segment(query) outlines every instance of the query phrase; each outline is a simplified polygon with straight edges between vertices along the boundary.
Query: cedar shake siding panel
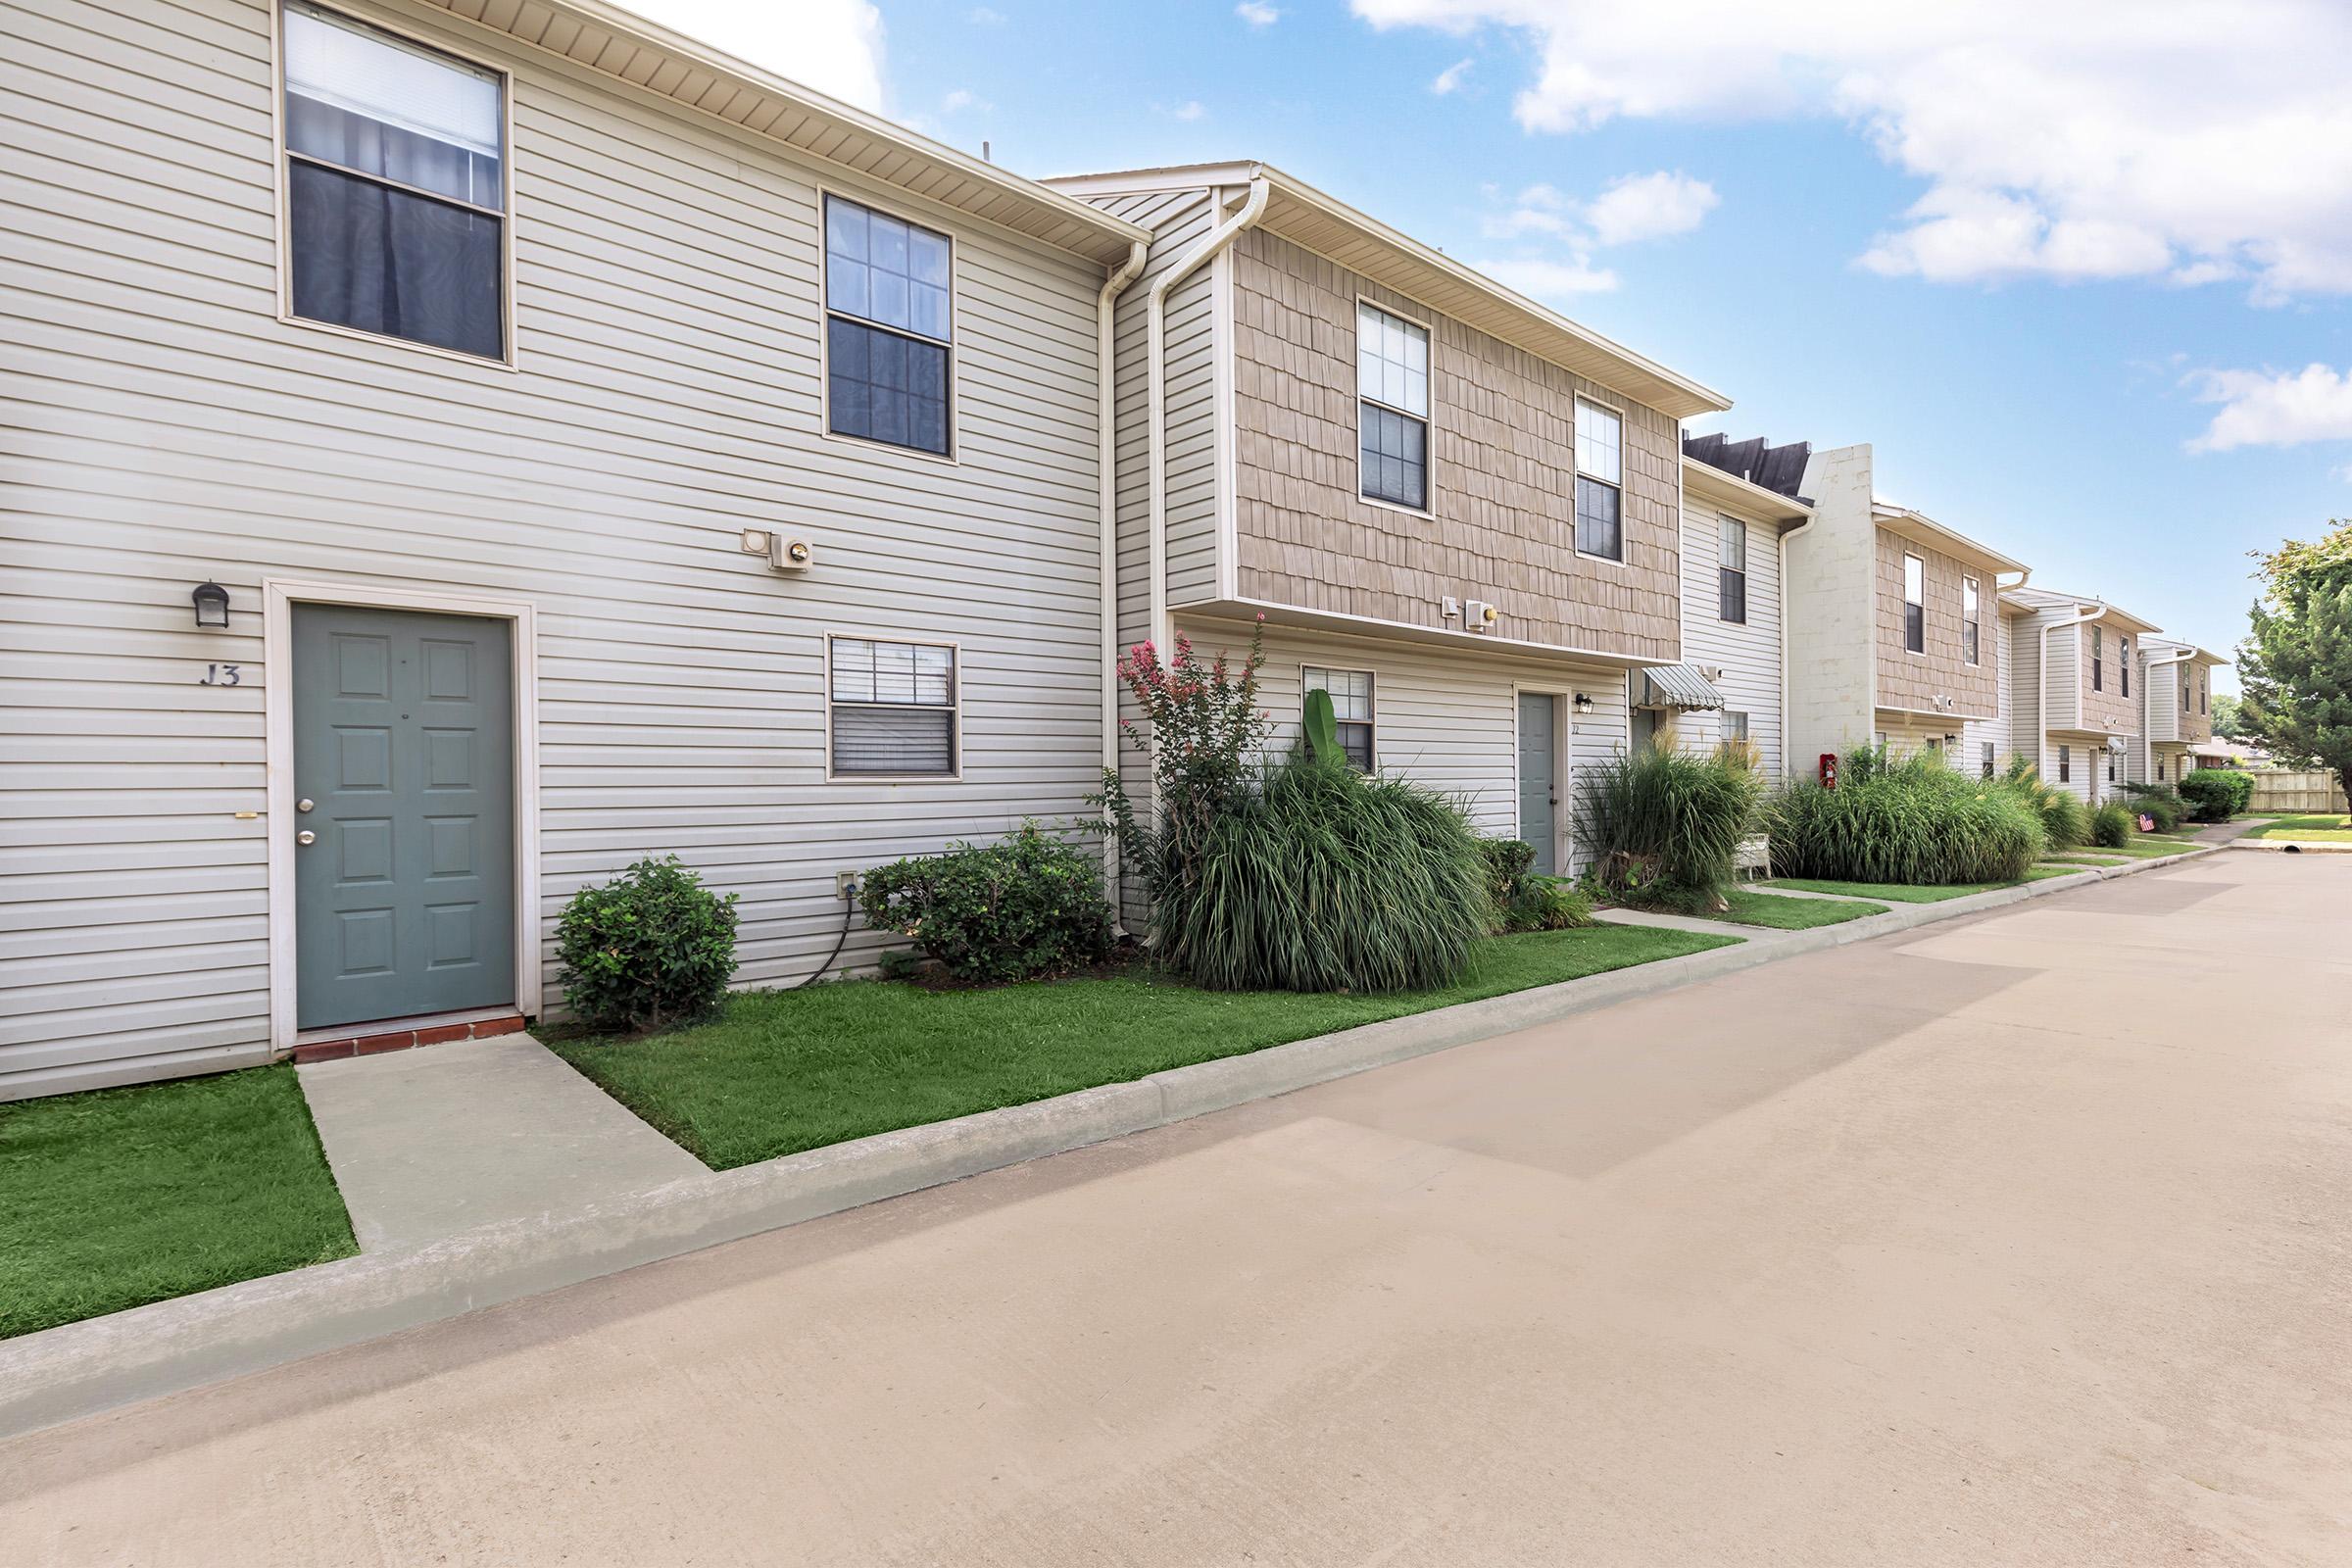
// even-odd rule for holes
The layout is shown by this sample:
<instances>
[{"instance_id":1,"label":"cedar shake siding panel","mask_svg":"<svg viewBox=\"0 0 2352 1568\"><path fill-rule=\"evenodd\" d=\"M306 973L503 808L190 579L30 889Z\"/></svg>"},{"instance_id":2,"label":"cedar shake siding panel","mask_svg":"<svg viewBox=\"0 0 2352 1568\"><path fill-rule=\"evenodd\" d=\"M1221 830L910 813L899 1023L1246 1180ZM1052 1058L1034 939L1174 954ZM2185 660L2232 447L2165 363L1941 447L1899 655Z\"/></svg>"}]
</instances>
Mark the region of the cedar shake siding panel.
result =
<instances>
[{"instance_id":1,"label":"cedar shake siding panel","mask_svg":"<svg viewBox=\"0 0 2352 1568\"><path fill-rule=\"evenodd\" d=\"M2138 670L2134 669L2132 695L2127 699L2122 692L2121 635L2113 626L2099 628L2103 641L2102 689L2094 690L2091 685L2090 626L2079 633L2082 639L2081 710L2084 730L2105 734L2137 737L2142 728ZM2133 658L2137 659L2137 635L2133 635Z\"/></svg>"},{"instance_id":2,"label":"cedar shake siding panel","mask_svg":"<svg viewBox=\"0 0 2352 1568\"><path fill-rule=\"evenodd\" d=\"M1514 640L1665 662L1679 658L1679 427L1676 420L1453 321L1292 244L1253 229L1234 249L1237 587L1240 597L1443 630L1442 598L1489 599L1502 612L1497 632ZM1358 495L1356 305L1359 296L1432 329L1430 485L1434 516L1382 506ZM1624 563L1588 560L1574 553L1574 403L1580 394L1621 411L1624 422Z\"/></svg>"},{"instance_id":3,"label":"cedar shake siding panel","mask_svg":"<svg viewBox=\"0 0 2352 1568\"><path fill-rule=\"evenodd\" d=\"M1957 732L1963 719L1990 719L1998 713L1998 664L2001 639L1992 573L1881 528L1878 534L1878 707L1933 714L1951 720L1948 729ZM1905 646L1904 556L1917 556L1924 564L1925 653L1912 653ZM1976 575L1980 586L1979 664L1964 662L1962 633L1963 576ZM1939 708L1937 697L1953 698L1952 708Z\"/></svg>"}]
</instances>

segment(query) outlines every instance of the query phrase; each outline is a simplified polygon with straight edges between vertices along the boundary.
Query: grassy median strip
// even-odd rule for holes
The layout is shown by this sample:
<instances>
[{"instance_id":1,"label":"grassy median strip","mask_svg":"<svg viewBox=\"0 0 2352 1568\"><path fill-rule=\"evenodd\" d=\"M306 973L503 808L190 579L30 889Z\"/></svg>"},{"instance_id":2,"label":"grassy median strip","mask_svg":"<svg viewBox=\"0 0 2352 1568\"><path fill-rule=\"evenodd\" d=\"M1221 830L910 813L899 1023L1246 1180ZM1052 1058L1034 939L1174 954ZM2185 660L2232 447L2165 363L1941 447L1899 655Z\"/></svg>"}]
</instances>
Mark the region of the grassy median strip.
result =
<instances>
[{"instance_id":1,"label":"grassy median strip","mask_svg":"<svg viewBox=\"0 0 2352 1568\"><path fill-rule=\"evenodd\" d=\"M703 1026L644 1039L555 1038L549 1046L642 1118L718 1170L852 1139L1026 1102L1382 1020L1734 944L1739 938L1657 928L1606 926L1501 937L1481 943L1471 973L1451 988L1408 994L1348 995L1203 991L1140 969L1116 975L967 991L932 991L894 981L851 981L731 997L719 1018Z\"/></svg>"},{"instance_id":2,"label":"grassy median strip","mask_svg":"<svg viewBox=\"0 0 2352 1568\"><path fill-rule=\"evenodd\" d=\"M1706 917L1737 923L1782 930L1813 929L1887 912L1886 905L1786 897L1740 889L1729 895L1730 909Z\"/></svg>"},{"instance_id":3,"label":"grassy median strip","mask_svg":"<svg viewBox=\"0 0 2352 1568\"><path fill-rule=\"evenodd\" d=\"M0 1339L352 1254L357 1243L291 1065L278 1065L205 1077L0 1104Z\"/></svg>"},{"instance_id":4,"label":"grassy median strip","mask_svg":"<svg viewBox=\"0 0 2352 1568\"><path fill-rule=\"evenodd\" d=\"M2269 817L2242 836L2249 838L2274 838L2321 842L2352 842L2352 817L2334 813L2307 814Z\"/></svg>"},{"instance_id":5,"label":"grassy median strip","mask_svg":"<svg viewBox=\"0 0 2352 1568\"><path fill-rule=\"evenodd\" d=\"M2058 876L2081 874L2078 868L2063 866L2035 866L2021 881L1953 885L1917 886L1902 884L1849 882L1795 878L1775 878L1765 886L1867 900L1888 900L1904 903L1936 903Z\"/></svg>"}]
</instances>

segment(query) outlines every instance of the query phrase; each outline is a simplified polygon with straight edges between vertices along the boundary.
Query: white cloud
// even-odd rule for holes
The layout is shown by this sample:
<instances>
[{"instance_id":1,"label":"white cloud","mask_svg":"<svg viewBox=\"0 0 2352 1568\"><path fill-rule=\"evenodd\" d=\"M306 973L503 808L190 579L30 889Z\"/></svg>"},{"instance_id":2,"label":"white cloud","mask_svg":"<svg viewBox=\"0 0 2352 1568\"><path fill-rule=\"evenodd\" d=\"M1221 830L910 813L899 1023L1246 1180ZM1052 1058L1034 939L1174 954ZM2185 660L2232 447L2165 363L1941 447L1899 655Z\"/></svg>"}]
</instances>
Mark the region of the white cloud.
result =
<instances>
[{"instance_id":1,"label":"white cloud","mask_svg":"<svg viewBox=\"0 0 2352 1568\"><path fill-rule=\"evenodd\" d=\"M1438 95L1449 95L1460 89L1467 74L1475 64L1472 58L1465 58L1440 72L1430 84L1430 91Z\"/></svg>"},{"instance_id":2,"label":"white cloud","mask_svg":"<svg viewBox=\"0 0 2352 1568\"><path fill-rule=\"evenodd\" d=\"M1177 121L1194 122L1202 119L1206 112L1204 106L1197 100L1189 100L1168 111Z\"/></svg>"},{"instance_id":3,"label":"white cloud","mask_svg":"<svg viewBox=\"0 0 2352 1568\"><path fill-rule=\"evenodd\" d=\"M992 110L995 106L967 89L957 88L945 93L941 103L941 114L953 115L968 109L976 109L985 113Z\"/></svg>"},{"instance_id":4,"label":"white cloud","mask_svg":"<svg viewBox=\"0 0 2352 1568\"><path fill-rule=\"evenodd\" d=\"M1275 7L1260 0L1242 0L1234 8L1236 16L1252 28L1263 28L1271 25L1278 21L1282 13Z\"/></svg>"},{"instance_id":5,"label":"white cloud","mask_svg":"<svg viewBox=\"0 0 2352 1568\"><path fill-rule=\"evenodd\" d=\"M2263 303L2318 292L2352 292L2352 8L2337 0L1971 0L1971 4L1896 5L1878 0L1679 0L1678 4L1615 5L1570 0L1351 0L1355 12L1378 27L1422 26L1457 36L1493 24L1530 39L1538 66L1515 110L1529 130L1576 133L1620 118L1713 122L1832 116L1845 120L1892 165L1928 183L1927 195L1862 258L1873 270L1957 283L2027 274L2066 278L2146 277L2190 286L2243 276Z\"/></svg>"},{"instance_id":6,"label":"white cloud","mask_svg":"<svg viewBox=\"0 0 2352 1568\"><path fill-rule=\"evenodd\" d=\"M1531 298L1554 299L1615 290L1619 285L1618 275L1610 270L1593 267L1586 256L1578 255L1568 262L1527 258L1485 261L1471 264L1477 270Z\"/></svg>"},{"instance_id":7,"label":"white cloud","mask_svg":"<svg viewBox=\"0 0 2352 1568\"><path fill-rule=\"evenodd\" d=\"M2205 431L2186 444L2191 452L2225 451L2247 446L2284 447L2316 442L2352 441L2352 375L2316 362L2298 371L2202 370L2187 379L2200 402L2222 405Z\"/></svg>"},{"instance_id":8,"label":"white cloud","mask_svg":"<svg viewBox=\"0 0 2352 1568\"><path fill-rule=\"evenodd\" d=\"M1004 24L1006 18L1001 13L987 6L975 7L968 13L967 20L972 25L987 26L997 26Z\"/></svg>"},{"instance_id":9,"label":"white cloud","mask_svg":"<svg viewBox=\"0 0 2352 1568\"><path fill-rule=\"evenodd\" d=\"M1688 232L1696 228L1720 201L1712 185L1677 172L1660 172L1642 175L1622 176L1583 210L1597 244L1610 246Z\"/></svg>"},{"instance_id":10,"label":"white cloud","mask_svg":"<svg viewBox=\"0 0 2352 1568\"><path fill-rule=\"evenodd\" d=\"M798 0L790 6L756 4L741 0L628 0L628 8L655 22L789 79L868 111L882 110L883 26L879 12L865 0Z\"/></svg>"}]
</instances>

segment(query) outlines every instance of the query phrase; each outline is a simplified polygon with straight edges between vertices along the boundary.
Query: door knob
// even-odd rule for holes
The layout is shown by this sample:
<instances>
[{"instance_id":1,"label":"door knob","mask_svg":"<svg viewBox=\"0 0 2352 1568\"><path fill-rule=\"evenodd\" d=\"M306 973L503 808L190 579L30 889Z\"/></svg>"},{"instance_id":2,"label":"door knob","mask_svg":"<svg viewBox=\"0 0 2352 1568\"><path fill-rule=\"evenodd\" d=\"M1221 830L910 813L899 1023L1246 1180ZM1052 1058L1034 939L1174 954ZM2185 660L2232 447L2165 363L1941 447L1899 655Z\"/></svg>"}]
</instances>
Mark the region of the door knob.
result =
<instances>
[{"instance_id":1,"label":"door knob","mask_svg":"<svg viewBox=\"0 0 2352 1568\"><path fill-rule=\"evenodd\" d=\"M296 809L301 812L308 812L314 809L315 802L309 798L304 798L297 802Z\"/></svg>"},{"instance_id":2,"label":"door knob","mask_svg":"<svg viewBox=\"0 0 2352 1568\"><path fill-rule=\"evenodd\" d=\"M306 829L297 833L297 841L299 845L307 846L315 843L317 836L315 832Z\"/></svg>"}]
</instances>

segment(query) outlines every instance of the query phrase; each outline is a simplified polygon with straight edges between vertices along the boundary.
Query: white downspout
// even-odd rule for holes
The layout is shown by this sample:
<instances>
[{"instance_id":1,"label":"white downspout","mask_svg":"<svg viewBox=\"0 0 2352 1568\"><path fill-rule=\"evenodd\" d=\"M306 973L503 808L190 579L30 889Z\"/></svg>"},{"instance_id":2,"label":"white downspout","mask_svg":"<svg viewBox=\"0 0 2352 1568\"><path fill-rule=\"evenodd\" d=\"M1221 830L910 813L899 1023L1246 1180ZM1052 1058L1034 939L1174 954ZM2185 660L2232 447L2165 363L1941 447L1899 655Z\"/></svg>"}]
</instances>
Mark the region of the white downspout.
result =
<instances>
[{"instance_id":1,"label":"white downspout","mask_svg":"<svg viewBox=\"0 0 2352 1568\"><path fill-rule=\"evenodd\" d=\"M1163 660L1169 657L1170 630L1166 576L1166 499L1164 409L1165 397L1165 306L1168 293L1189 274L1226 249L1240 234L1258 223L1270 198L1270 181L1263 173L1252 176L1244 205L1187 255L1155 278L1148 296L1148 453L1150 512L1149 548L1151 637Z\"/></svg>"},{"instance_id":2,"label":"white downspout","mask_svg":"<svg viewBox=\"0 0 2352 1568\"><path fill-rule=\"evenodd\" d=\"M2102 618L2108 613L2110 607L2101 602L2096 609L2086 612L2079 609L2073 617L2051 622L2040 629L2041 645L2038 677L2036 773L2043 783L2050 782L2047 767L2048 747L2049 635L2055 631L2081 627ZM2081 656L2079 652L2076 674L2078 694L2082 676Z\"/></svg>"},{"instance_id":3,"label":"white downspout","mask_svg":"<svg viewBox=\"0 0 2352 1568\"><path fill-rule=\"evenodd\" d=\"M1098 394L1100 602L1102 648L1101 688L1102 765L1106 774L1118 768L1117 611L1115 365L1114 304L1118 295L1141 273L1148 258L1148 242L1133 241L1127 262L1110 272L1098 296ZM1116 889L1120 853L1115 838L1105 832L1103 843L1105 886Z\"/></svg>"},{"instance_id":4,"label":"white downspout","mask_svg":"<svg viewBox=\"0 0 2352 1568\"><path fill-rule=\"evenodd\" d=\"M1789 587L1788 545L1790 539L1810 528L1816 519L1810 514L1800 522L1781 532L1776 543L1780 576L1778 591L1779 616L1779 687L1780 709L1779 720L1784 780L1796 777L1796 759L1791 755L1790 740L1792 731L1791 685L1788 668L1788 624Z\"/></svg>"}]
</instances>

